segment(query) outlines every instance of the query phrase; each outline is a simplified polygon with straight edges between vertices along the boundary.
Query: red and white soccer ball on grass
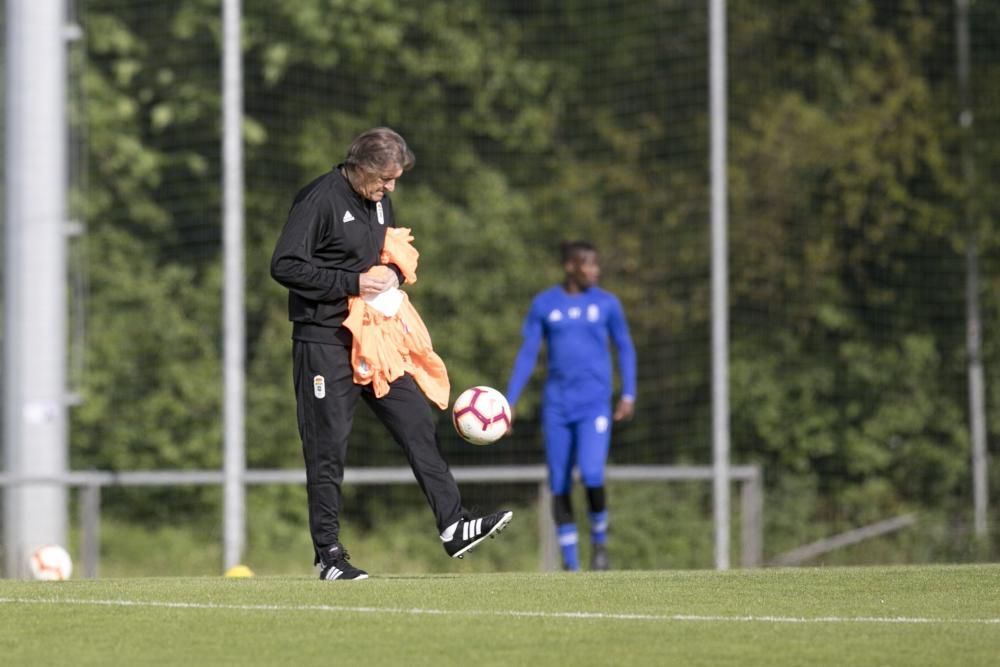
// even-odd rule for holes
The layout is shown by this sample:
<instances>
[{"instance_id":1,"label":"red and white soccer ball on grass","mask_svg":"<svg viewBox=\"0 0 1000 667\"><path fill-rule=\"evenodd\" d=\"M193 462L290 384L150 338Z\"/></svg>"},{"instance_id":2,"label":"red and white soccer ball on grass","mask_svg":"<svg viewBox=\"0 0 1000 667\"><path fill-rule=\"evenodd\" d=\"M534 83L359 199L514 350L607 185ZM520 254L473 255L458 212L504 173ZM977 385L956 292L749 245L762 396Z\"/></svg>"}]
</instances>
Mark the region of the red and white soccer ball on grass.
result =
<instances>
[{"instance_id":1,"label":"red and white soccer ball on grass","mask_svg":"<svg viewBox=\"0 0 1000 667\"><path fill-rule=\"evenodd\" d=\"M56 545L46 545L38 548L31 555L29 563L33 577L38 580L60 581L69 579L72 573L72 560L68 553L63 547Z\"/></svg>"},{"instance_id":2,"label":"red and white soccer ball on grass","mask_svg":"<svg viewBox=\"0 0 1000 667\"><path fill-rule=\"evenodd\" d=\"M504 395L496 389L486 386L474 386L462 392L454 402L452 412L454 426L461 437L474 445L488 445L497 441L509 430L511 423L511 412L510 407Z\"/></svg>"}]
</instances>

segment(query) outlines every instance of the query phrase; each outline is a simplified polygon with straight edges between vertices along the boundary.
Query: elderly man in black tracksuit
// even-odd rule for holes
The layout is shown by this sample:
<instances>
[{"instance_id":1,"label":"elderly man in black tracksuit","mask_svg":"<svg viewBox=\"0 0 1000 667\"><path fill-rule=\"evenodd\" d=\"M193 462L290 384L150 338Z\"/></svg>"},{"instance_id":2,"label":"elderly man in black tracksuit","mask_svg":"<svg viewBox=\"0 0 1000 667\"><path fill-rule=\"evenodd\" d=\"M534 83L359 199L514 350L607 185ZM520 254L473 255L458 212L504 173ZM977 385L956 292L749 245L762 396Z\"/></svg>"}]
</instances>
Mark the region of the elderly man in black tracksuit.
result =
<instances>
[{"instance_id":1,"label":"elderly man in black tracksuit","mask_svg":"<svg viewBox=\"0 0 1000 667\"><path fill-rule=\"evenodd\" d=\"M322 579L367 579L367 573L348 562L349 555L339 541L341 491L348 439L358 398L363 398L404 451L415 476L432 509L447 554L459 558L487 537L497 534L510 520L513 514L507 510L480 517L471 517L463 510L458 486L440 453L430 405L408 373L391 384L388 394L376 399L371 386L354 384L351 365L351 334L342 324L347 314L349 296L371 297L398 286L402 277L396 267L390 272L369 271L379 263L387 227L396 226L390 196L397 179L414 164L414 156L401 136L387 128L374 128L355 138L344 162L304 187L296 197L271 259L271 276L289 290L289 317L293 324L293 373L299 430L305 459L310 530Z\"/></svg>"}]
</instances>

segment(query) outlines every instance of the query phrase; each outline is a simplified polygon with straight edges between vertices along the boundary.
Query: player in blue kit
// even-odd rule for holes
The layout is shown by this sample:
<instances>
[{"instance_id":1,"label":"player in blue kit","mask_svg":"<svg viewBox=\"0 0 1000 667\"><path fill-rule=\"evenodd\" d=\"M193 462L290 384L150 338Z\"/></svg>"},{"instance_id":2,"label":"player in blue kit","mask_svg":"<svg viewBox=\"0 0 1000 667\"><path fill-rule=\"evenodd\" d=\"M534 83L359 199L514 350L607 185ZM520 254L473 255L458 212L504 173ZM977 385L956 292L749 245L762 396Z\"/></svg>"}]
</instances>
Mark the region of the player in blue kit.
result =
<instances>
[{"instance_id":1,"label":"player in blue kit","mask_svg":"<svg viewBox=\"0 0 1000 667\"><path fill-rule=\"evenodd\" d=\"M523 325L523 342L515 361L506 394L512 409L531 377L543 339L547 350L547 375L543 393L542 419L550 486L553 496L553 512L565 570L579 570L578 535L570 499L574 467L578 468L587 496L592 547L591 570L609 569L607 546L608 515L604 477L610 442L611 422L629 419L633 416L636 391L636 356L623 310L616 296L596 286L600 276L600 264L596 248L586 241L563 243L562 256L565 278L563 284L546 289L535 297ZM622 392L612 414L613 376L609 339L617 350Z\"/></svg>"}]
</instances>

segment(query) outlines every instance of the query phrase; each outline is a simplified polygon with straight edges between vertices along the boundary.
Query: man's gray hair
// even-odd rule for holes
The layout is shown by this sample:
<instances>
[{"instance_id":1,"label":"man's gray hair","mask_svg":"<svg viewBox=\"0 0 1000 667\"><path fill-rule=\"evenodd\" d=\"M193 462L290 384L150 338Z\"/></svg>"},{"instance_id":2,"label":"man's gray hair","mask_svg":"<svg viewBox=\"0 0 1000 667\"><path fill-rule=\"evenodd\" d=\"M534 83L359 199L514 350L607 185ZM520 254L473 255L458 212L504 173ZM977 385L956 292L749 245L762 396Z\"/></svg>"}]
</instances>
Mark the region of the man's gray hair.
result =
<instances>
[{"instance_id":1,"label":"man's gray hair","mask_svg":"<svg viewBox=\"0 0 1000 667\"><path fill-rule=\"evenodd\" d=\"M356 137L349 148L344 165L353 170L357 169L380 175L399 168L405 172L415 164L415 155L409 148L404 138L388 127L377 127L366 131Z\"/></svg>"}]
</instances>

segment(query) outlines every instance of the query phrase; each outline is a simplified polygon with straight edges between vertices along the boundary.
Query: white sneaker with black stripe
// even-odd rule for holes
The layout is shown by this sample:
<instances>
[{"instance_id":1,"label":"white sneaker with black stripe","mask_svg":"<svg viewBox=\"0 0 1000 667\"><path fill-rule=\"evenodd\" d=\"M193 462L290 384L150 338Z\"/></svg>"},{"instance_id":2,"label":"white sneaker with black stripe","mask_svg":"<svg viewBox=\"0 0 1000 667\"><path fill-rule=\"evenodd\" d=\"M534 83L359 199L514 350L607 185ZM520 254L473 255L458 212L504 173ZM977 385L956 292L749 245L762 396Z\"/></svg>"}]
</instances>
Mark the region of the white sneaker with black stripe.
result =
<instances>
[{"instance_id":1,"label":"white sneaker with black stripe","mask_svg":"<svg viewBox=\"0 0 1000 667\"><path fill-rule=\"evenodd\" d=\"M453 536L448 540L444 542L444 547L447 553L453 558L463 558L464 554L468 552L488 537L493 538L509 523L513 515L512 511L501 511L482 517L467 519L463 518L456 524Z\"/></svg>"},{"instance_id":2,"label":"white sneaker with black stripe","mask_svg":"<svg viewBox=\"0 0 1000 667\"><path fill-rule=\"evenodd\" d=\"M368 573L349 564L349 555L343 546L338 543L319 552L320 580L362 580L368 578Z\"/></svg>"}]
</instances>

